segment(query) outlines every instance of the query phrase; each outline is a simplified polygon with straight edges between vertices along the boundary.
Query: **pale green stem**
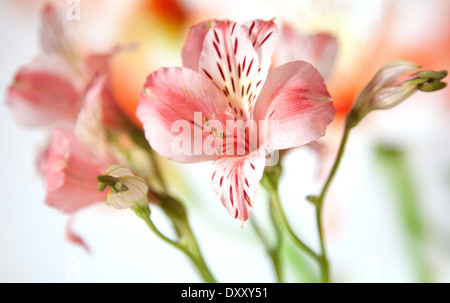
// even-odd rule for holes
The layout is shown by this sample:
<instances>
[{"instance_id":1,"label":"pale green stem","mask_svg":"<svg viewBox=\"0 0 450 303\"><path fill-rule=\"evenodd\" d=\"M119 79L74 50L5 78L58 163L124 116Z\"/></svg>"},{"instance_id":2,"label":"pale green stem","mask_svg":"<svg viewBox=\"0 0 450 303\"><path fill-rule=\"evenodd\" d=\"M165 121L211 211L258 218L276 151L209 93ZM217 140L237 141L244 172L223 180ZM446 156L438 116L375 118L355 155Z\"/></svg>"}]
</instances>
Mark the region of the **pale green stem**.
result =
<instances>
[{"instance_id":1,"label":"pale green stem","mask_svg":"<svg viewBox=\"0 0 450 303\"><path fill-rule=\"evenodd\" d=\"M160 232L158 228L154 224L150 217L150 210L147 206L147 208L138 207L133 209L138 217L144 220L150 229L162 240L178 249L187 255L194 264L201 275L205 282L210 283L216 283L216 281L210 272L203 259L198 248L196 241L194 247L194 252L192 253L187 246L182 245L179 243L170 239ZM193 243L190 240L189 243Z\"/></svg>"},{"instance_id":2,"label":"pale green stem","mask_svg":"<svg viewBox=\"0 0 450 303\"><path fill-rule=\"evenodd\" d=\"M299 248L300 248L305 252L316 260L320 262L321 257L317 254L302 241L294 232L290 226L286 216L283 210L276 185L272 184L272 181L266 180L269 182L265 182L266 188L269 192L272 209L276 215L281 225L286 231L290 236ZM266 178L269 179L271 178Z\"/></svg>"},{"instance_id":3,"label":"pale green stem","mask_svg":"<svg viewBox=\"0 0 450 303\"><path fill-rule=\"evenodd\" d=\"M282 283L283 282L280 264L279 253L279 251L281 247L281 240L279 236L277 231L277 236L278 242L276 247L271 247L271 246L269 242L264 235L258 224L254 218L255 217L250 217L250 220L256 234L261 241L265 248L267 253L271 259L278 283Z\"/></svg>"},{"instance_id":4,"label":"pale green stem","mask_svg":"<svg viewBox=\"0 0 450 303\"><path fill-rule=\"evenodd\" d=\"M318 228L319 238L321 250L321 255L319 259L319 263L321 268L322 277L322 281L326 283L330 282L330 275L329 262L327 257L325 241L324 240L324 234L322 222L322 211L326 194L328 190L340 164L345 147L352 125L349 121L349 118L347 118L346 124L337 155L330 173L323 187L319 196L312 198L316 208L316 219Z\"/></svg>"}]
</instances>

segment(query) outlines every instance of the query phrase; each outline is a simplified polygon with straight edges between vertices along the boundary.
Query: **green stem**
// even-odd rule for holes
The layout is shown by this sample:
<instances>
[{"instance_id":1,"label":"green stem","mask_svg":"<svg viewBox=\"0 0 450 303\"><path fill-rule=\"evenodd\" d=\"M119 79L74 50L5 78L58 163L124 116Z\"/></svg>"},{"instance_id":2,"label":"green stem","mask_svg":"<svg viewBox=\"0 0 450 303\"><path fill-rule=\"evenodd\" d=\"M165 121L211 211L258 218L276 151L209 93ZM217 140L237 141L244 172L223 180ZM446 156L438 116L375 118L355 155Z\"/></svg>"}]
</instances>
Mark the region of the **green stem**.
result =
<instances>
[{"instance_id":1,"label":"green stem","mask_svg":"<svg viewBox=\"0 0 450 303\"><path fill-rule=\"evenodd\" d=\"M168 188L166 183L165 181L157 160L156 157L155 151L152 149L151 149L148 151L151 159L156 176L162 188L166 193L168 192Z\"/></svg>"},{"instance_id":2,"label":"green stem","mask_svg":"<svg viewBox=\"0 0 450 303\"><path fill-rule=\"evenodd\" d=\"M319 238L321 250L321 255L319 260L320 268L321 266L322 281L326 283L330 282L330 275L329 262L327 256L322 221L322 211L325 197L328 190L340 164L349 134L353 124L351 122L351 116L349 116L346 121L344 132L342 137L337 155L330 173L318 197L314 197L312 201L314 202L316 209L316 218L318 229Z\"/></svg>"},{"instance_id":3,"label":"green stem","mask_svg":"<svg viewBox=\"0 0 450 303\"><path fill-rule=\"evenodd\" d=\"M212 283L217 283L217 282L209 270L204 259L195 236L194 235L188 223L184 229L185 233L185 234L188 238L188 242L191 246L195 259L196 265L201 274L205 281L205 282Z\"/></svg>"},{"instance_id":4,"label":"green stem","mask_svg":"<svg viewBox=\"0 0 450 303\"><path fill-rule=\"evenodd\" d=\"M269 192L272 209L275 213L281 225L286 231L298 246L309 255L318 261L322 258L311 249L296 235L292 229L289 224L286 216L283 210L276 185L274 185L270 180L266 180L269 182L265 182L266 188ZM266 178L269 179L271 178Z\"/></svg>"},{"instance_id":5,"label":"green stem","mask_svg":"<svg viewBox=\"0 0 450 303\"><path fill-rule=\"evenodd\" d=\"M216 281L210 272L203 259L198 248L197 242L195 240L195 246L194 253L191 252L187 246L182 245L178 242L172 240L168 238L163 234L159 230L154 224L150 217L151 212L149 208L136 207L138 208L133 208L137 216L144 220L147 225L160 239L178 249L187 255L194 264L201 275L205 282L210 283L216 283ZM188 242L191 243L191 241Z\"/></svg>"},{"instance_id":6,"label":"green stem","mask_svg":"<svg viewBox=\"0 0 450 303\"><path fill-rule=\"evenodd\" d=\"M279 238L278 231L277 232L277 243L278 241L276 248L271 247L270 243L269 242L264 235L262 231L254 218L255 217L250 217L250 221L254 229L256 234L263 244L270 258L271 259L278 283L283 283L282 275L281 271L279 255L279 251L281 247L281 239Z\"/></svg>"},{"instance_id":7,"label":"green stem","mask_svg":"<svg viewBox=\"0 0 450 303\"><path fill-rule=\"evenodd\" d=\"M336 173L341 161L342 157L350 131L352 127L351 127L349 122L347 122L344 131L343 136L341 140L338 152L333 166L331 171L319 196L317 200L321 204L318 206L322 206L323 202L324 199L330 185Z\"/></svg>"}]
</instances>

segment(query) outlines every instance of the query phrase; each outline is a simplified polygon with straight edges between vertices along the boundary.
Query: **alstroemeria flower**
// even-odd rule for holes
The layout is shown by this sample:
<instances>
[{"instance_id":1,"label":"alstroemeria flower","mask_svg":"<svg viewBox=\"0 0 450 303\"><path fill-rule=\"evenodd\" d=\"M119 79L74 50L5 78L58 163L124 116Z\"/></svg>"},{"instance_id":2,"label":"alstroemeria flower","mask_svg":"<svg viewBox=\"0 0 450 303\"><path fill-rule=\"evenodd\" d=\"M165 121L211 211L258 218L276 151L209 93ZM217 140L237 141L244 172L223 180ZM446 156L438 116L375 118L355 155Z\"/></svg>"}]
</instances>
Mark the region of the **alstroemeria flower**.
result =
<instances>
[{"instance_id":1,"label":"alstroemeria flower","mask_svg":"<svg viewBox=\"0 0 450 303\"><path fill-rule=\"evenodd\" d=\"M52 126L73 126L76 121L80 110L83 106L85 95L93 81L100 75L108 75L109 71L108 65L110 57L123 48L117 48L106 54L82 53L77 45L73 43L74 38L66 27L55 8L48 3L42 10L41 19L41 33L40 37L43 53L29 64L19 70L8 90L7 101L12 110L17 121L23 125L29 127ZM103 97L106 107L104 111L107 123L113 125L123 125L124 117L112 98L108 82L104 87Z\"/></svg>"},{"instance_id":2,"label":"alstroemeria flower","mask_svg":"<svg viewBox=\"0 0 450 303\"><path fill-rule=\"evenodd\" d=\"M192 28L183 52L183 61L186 68L174 67L161 69L149 75L143 89L137 114L144 126L146 137L153 148L161 155L179 162L193 162L213 160L211 179L212 186L231 216L242 221L247 220L252 210L265 164L265 150L279 150L303 145L324 135L327 126L333 119L335 111L323 79L317 70L310 64L302 61L290 62L269 72L270 65L277 34L277 26L271 21L254 20L242 25L229 21L211 21L202 23ZM265 121L266 128L253 124L243 133L228 129L226 123L236 121ZM180 138L193 143L194 151L182 153L175 152L174 145ZM179 129L171 130L174 122L182 120L191 125L193 132L179 133ZM211 137L216 137L215 153L200 152L195 148L210 144ZM243 154L227 152L241 148ZM256 135L258 139L252 143L248 139ZM202 113L200 122L195 113Z\"/></svg>"},{"instance_id":3,"label":"alstroemeria flower","mask_svg":"<svg viewBox=\"0 0 450 303\"><path fill-rule=\"evenodd\" d=\"M45 202L50 205L59 209L64 212L72 213L91 204L98 202L105 201L107 194L98 192L96 187L98 175L102 174L104 170L97 164L79 141L71 130L55 129L52 142L45 155L41 158L44 163L40 165L44 170L46 181L46 193Z\"/></svg>"},{"instance_id":4,"label":"alstroemeria flower","mask_svg":"<svg viewBox=\"0 0 450 303\"><path fill-rule=\"evenodd\" d=\"M68 36L67 31L53 6L49 4L43 8L41 16L41 29L40 42L44 52L37 58L18 72L8 90L7 101L12 109L17 120L25 126L33 127L40 126L54 126L69 125L75 122L80 108L83 95L88 79L83 66L82 58Z\"/></svg>"},{"instance_id":5,"label":"alstroemeria flower","mask_svg":"<svg viewBox=\"0 0 450 303\"><path fill-rule=\"evenodd\" d=\"M281 28L277 46L273 58L273 65L278 66L285 63L297 60L303 60L312 64L321 74L326 80L329 76L334 66L337 54L338 43L335 37L327 33L319 33L311 35L303 35L297 31L291 26L287 24L283 24Z\"/></svg>"}]
</instances>

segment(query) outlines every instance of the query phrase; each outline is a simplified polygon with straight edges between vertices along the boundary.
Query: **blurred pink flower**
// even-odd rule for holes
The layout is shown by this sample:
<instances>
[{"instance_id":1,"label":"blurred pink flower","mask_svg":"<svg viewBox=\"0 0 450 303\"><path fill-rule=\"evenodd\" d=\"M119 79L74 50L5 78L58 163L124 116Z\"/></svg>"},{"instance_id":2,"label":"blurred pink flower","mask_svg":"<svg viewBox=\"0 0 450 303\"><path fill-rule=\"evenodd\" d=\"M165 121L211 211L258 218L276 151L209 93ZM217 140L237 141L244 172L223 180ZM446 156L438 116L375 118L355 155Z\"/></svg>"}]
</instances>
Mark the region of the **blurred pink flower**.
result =
<instances>
[{"instance_id":1,"label":"blurred pink flower","mask_svg":"<svg viewBox=\"0 0 450 303\"><path fill-rule=\"evenodd\" d=\"M63 129L55 129L53 139L44 159L45 163L39 166L44 168L46 183L46 193L45 202L50 205L68 213L72 213L84 207L97 202L105 201L107 194L97 191L97 176L102 174L105 171L93 161L90 155L76 137L72 131Z\"/></svg>"},{"instance_id":2,"label":"blurred pink flower","mask_svg":"<svg viewBox=\"0 0 450 303\"><path fill-rule=\"evenodd\" d=\"M86 79L81 66L81 58L67 36L66 31L52 5L46 5L42 11L41 20L42 26L40 39L44 53L19 71L16 75L12 85L8 88L7 101L11 107L18 122L28 127L45 126L69 125L75 122L81 105L82 96L86 83Z\"/></svg>"},{"instance_id":3,"label":"blurred pink flower","mask_svg":"<svg viewBox=\"0 0 450 303\"><path fill-rule=\"evenodd\" d=\"M121 49L116 49L107 54L82 54L73 42L73 38L60 19L58 13L52 5L48 4L43 8L41 18L42 28L40 37L43 53L29 64L19 70L8 90L7 101L12 110L17 121L24 126L33 127L48 126L52 127L71 126L76 122L80 110L83 106L85 95L93 81L100 75L109 75L109 58ZM105 90L102 94L107 107L104 112L110 118L104 120L113 125L124 120L118 107L112 97L109 85L104 85Z\"/></svg>"},{"instance_id":4,"label":"blurred pink flower","mask_svg":"<svg viewBox=\"0 0 450 303\"><path fill-rule=\"evenodd\" d=\"M74 74L70 66L63 60L60 57L53 55L39 57L18 72L15 77L13 84L9 87L7 95L7 101L12 110L17 121L22 125L29 127L64 125L69 125L75 122L81 105L80 102L83 92L83 84L80 77Z\"/></svg>"},{"instance_id":5,"label":"blurred pink flower","mask_svg":"<svg viewBox=\"0 0 450 303\"><path fill-rule=\"evenodd\" d=\"M319 33L312 35L303 35L288 24L283 24L281 28L276 49L273 58L273 64L275 67L285 63L297 60L302 60L311 63L321 74L326 79L329 77L335 64L337 54L338 44L336 38L329 34L325 33Z\"/></svg>"},{"instance_id":6,"label":"blurred pink flower","mask_svg":"<svg viewBox=\"0 0 450 303\"><path fill-rule=\"evenodd\" d=\"M335 111L323 79L319 73L311 64L301 61L287 63L269 72L278 29L272 21L253 20L242 25L229 21L214 21L204 22L192 27L183 52L183 63L186 68L163 68L149 75L143 89L137 114L144 126L146 136L150 144L158 153L175 161L188 163L213 160L211 181L213 188L232 217L245 221L249 218L265 164L265 150L276 150L300 146L323 136L327 126L333 119ZM177 154L172 148L172 143L181 136L185 136L187 141L202 145L211 134L221 140L215 154L200 153ZM202 133L201 142L196 142L197 138L190 133L179 134L171 131L173 123L179 120L187 121L193 129L200 128ZM244 134L228 129L227 122L236 120L245 122L252 121L266 121L267 130L252 124ZM217 125L210 129L208 121L219 123L225 133L216 133ZM229 155L227 151L241 148L246 152L242 155ZM195 121L195 116L198 112L202 113L202 122ZM248 142L251 135L256 135L258 139L256 143ZM270 121L276 121L277 130L270 127Z\"/></svg>"}]
</instances>

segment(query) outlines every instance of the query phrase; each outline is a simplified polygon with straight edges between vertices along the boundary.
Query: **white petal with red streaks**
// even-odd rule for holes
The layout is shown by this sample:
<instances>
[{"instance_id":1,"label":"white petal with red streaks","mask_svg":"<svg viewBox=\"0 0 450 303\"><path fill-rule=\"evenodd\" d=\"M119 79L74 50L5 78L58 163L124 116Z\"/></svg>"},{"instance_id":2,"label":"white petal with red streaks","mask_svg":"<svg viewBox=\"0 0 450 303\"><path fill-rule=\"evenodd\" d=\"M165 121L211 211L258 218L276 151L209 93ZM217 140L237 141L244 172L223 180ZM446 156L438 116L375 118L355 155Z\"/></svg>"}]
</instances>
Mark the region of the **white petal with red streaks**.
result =
<instances>
[{"instance_id":1,"label":"white petal with red streaks","mask_svg":"<svg viewBox=\"0 0 450 303\"><path fill-rule=\"evenodd\" d=\"M239 119L248 117L248 111L255 99L259 76L258 75L259 61L258 56L251 42L248 38L248 34L244 27L234 22L226 22L218 26L211 28L208 32L205 38L202 52L200 58L200 66L199 71L211 79L227 98L229 106L233 110L233 114Z\"/></svg>"},{"instance_id":2,"label":"white petal with red streaks","mask_svg":"<svg viewBox=\"0 0 450 303\"><path fill-rule=\"evenodd\" d=\"M277 25L272 20L268 21L260 20L253 20L245 23L244 26L248 32L249 38L258 56L258 60L259 64L258 69L259 70L257 83L261 81L257 88L256 95L258 95L265 82L267 75L271 65L272 59L272 55L274 51L277 39L278 31Z\"/></svg>"},{"instance_id":3,"label":"white petal with red streaks","mask_svg":"<svg viewBox=\"0 0 450 303\"><path fill-rule=\"evenodd\" d=\"M263 174L265 163L265 154L263 148L247 155L239 157L223 157L214 161L212 166L211 175L211 182L214 192L219 196L221 201L231 216L242 221L246 221L249 217L255 202L256 195L259 187L259 182Z\"/></svg>"},{"instance_id":4,"label":"white petal with red streaks","mask_svg":"<svg viewBox=\"0 0 450 303\"><path fill-rule=\"evenodd\" d=\"M199 63L200 57L203 47L205 37L208 32L210 28L221 25L226 21L212 20L208 20L200 23L191 27L189 32L188 37L182 51L182 55L183 67L191 69L195 71L199 71Z\"/></svg>"}]
</instances>

